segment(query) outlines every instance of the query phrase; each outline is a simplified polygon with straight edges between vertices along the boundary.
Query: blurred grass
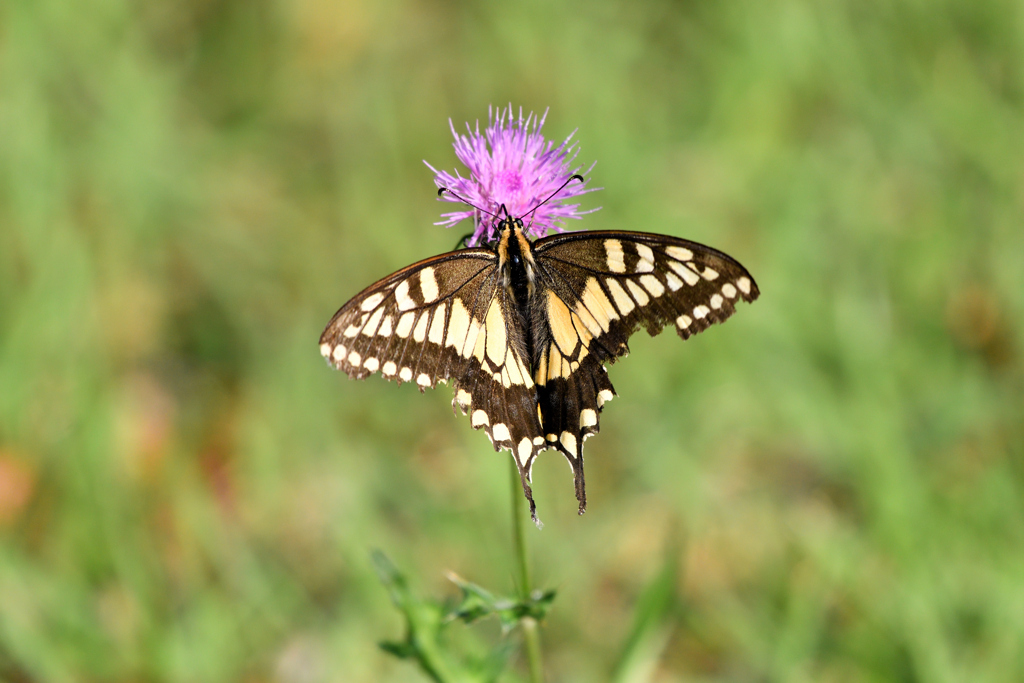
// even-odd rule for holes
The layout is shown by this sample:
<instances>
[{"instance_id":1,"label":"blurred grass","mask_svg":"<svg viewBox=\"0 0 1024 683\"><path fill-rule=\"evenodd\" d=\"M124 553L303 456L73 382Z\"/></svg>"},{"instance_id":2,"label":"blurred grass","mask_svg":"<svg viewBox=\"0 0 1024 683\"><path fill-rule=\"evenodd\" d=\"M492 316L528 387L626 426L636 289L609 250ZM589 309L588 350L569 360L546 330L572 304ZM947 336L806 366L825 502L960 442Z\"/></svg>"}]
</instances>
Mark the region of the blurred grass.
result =
<instances>
[{"instance_id":1,"label":"blurred grass","mask_svg":"<svg viewBox=\"0 0 1024 683\"><path fill-rule=\"evenodd\" d=\"M338 0L10 1L0 5L0 680L398 681L416 674L374 646L401 629L368 559L370 546L382 548L441 594L447 569L487 586L511 586L505 464L465 419L452 419L445 390L425 395L376 380L355 384L324 367L315 340L334 309L367 283L418 258L449 249L459 235L430 226L439 213L425 160L454 169L448 124L485 118L489 103L550 111L545 131L558 140L578 126L582 163L597 159L590 229L628 228L682 235L726 250L752 269L764 295L728 323L682 345L670 335L635 339L631 358L610 370L619 393L588 449L589 513L577 519L568 469L552 453L535 468L535 490L546 529L532 535L538 584L560 590L543 635L550 681L604 681L613 669L648 581L666 590L660 573L674 528L686 531L666 644L650 680L1013 681L1024 678L1024 328L1024 14L1019 3L991 0L676 3L506 4Z\"/></svg>"}]
</instances>

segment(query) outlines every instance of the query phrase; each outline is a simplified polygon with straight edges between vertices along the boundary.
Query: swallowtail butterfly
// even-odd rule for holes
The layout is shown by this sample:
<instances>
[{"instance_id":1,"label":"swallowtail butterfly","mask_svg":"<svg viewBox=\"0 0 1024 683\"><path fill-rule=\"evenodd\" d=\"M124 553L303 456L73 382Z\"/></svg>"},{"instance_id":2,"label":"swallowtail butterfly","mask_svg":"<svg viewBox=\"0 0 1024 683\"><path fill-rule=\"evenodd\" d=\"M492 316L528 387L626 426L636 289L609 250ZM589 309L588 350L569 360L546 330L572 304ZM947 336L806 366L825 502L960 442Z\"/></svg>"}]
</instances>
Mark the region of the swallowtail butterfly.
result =
<instances>
[{"instance_id":1,"label":"swallowtail butterfly","mask_svg":"<svg viewBox=\"0 0 1024 683\"><path fill-rule=\"evenodd\" d=\"M615 393L604 364L628 354L627 339L641 326L653 336L670 324L684 340L731 316L739 299L752 303L760 293L750 273L730 256L704 245L674 237L637 232L607 231L562 233L531 241L525 237L523 221L506 214L498 224L498 240L484 247L462 249L420 261L382 279L356 295L335 314L320 337L320 352L332 365L359 380L379 371L385 379L414 383L422 390L450 382L454 391L453 405L470 414L472 427L485 430L495 448L513 452L533 520L537 521L530 483L533 460L545 449L555 448L567 458L573 470L580 515L586 510L583 440L599 431L599 413Z\"/></svg>"}]
</instances>

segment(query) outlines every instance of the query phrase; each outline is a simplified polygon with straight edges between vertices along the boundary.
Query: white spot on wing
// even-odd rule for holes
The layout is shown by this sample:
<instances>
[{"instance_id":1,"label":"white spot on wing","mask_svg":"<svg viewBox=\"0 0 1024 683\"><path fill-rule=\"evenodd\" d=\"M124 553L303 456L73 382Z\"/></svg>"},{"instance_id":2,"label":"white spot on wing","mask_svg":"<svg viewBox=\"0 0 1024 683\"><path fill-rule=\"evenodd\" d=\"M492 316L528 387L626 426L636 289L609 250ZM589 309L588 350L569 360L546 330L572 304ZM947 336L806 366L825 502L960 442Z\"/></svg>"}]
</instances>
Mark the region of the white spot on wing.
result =
<instances>
[{"instance_id":1,"label":"white spot on wing","mask_svg":"<svg viewBox=\"0 0 1024 683\"><path fill-rule=\"evenodd\" d=\"M693 253L688 249L678 246L669 246L665 248L665 252L671 257L680 261L689 261L693 259Z\"/></svg>"},{"instance_id":2,"label":"white spot on wing","mask_svg":"<svg viewBox=\"0 0 1024 683\"><path fill-rule=\"evenodd\" d=\"M619 317L614 307L602 290L596 278L590 277L587 282L580 300L582 307L577 306L576 311L584 322L589 328L590 322L582 309L591 314L592 320L598 324L598 329L590 329L594 336L598 336L601 331L605 332L609 330L611 321Z\"/></svg>"},{"instance_id":3,"label":"white spot on wing","mask_svg":"<svg viewBox=\"0 0 1024 683\"><path fill-rule=\"evenodd\" d=\"M330 344L326 343L320 344L320 351L323 357L328 358L331 356L332 350Z\"/></svg>"},{"instance_id":4,"label":"white spot on wing","mask_svg":"<svg viewBox=\"0 0 1024 683\"><path fill-rule=\"evenodd\" d=\"M420 289L425 303L430 303L437 299L439 294L439 290L435 275L434 267L426 267L420 271Z\"/></svg>"},{"instance_id":5,"label":"white spot on wing","mask_svg":"<svg viewBox=\"0 0 1024 683\"><path fill-rule=\"evenodd\" d=\"M416 314L412 312L407 312L401 316L395 329L395 334L402 338L408 338L416 319Z\"/></svg>"},{"instance_id":6,"label":"white spot on wing","mask_svg":"<svg viewBox=\"0 0 1024 683\"><path fill-rule=\"evenodd\" d=\"M607 402L613 399L614 395L612 391L607 389L602 389L598 394L597 398L598 406L601 407Z\"/></svg>"},{"instance_id":7,"label":"white spot on wing","mask_svg":"<svg viewBox=\"0 0 1024 683\"><path fill-rule=\"evenodd\" d=\"M702 319L706 317L710 313L710 309L706 306L700 305L694 308L694 317L698 319Z\"/></svg>"},{"instance_id":8,"label":"white spot on wing","mask_svg":"<svg viewBox=\"0 0 1024 683\"><path fill-rule=\"evenodd\" d=\"M679 328L684 329L688 328L691 323L692 323L692 319L687 315L683 314L676 319L676 323Z\"/></svg>"},{"instance_id":9,"label":"white spot on wing","mask_svg":"<svg viewBox=\"0 0 1024 683\"><path fill-rule=\"evenodd\" d=\"M561 352L566 355L572 355L580 340L576 329L571 318L570 311L561 298L550 288L547 292L547 311L549 326L553 337Z\"/></svg>"},{"instance_id":10,"label":"white spot on wing","mask_svg":"<svg viewBox=\"0 0 1024 683\"><path fill-rule=\"evenodd\" d=\"M476 427L489 424L489 418L486 412L478 409L473 412L471 418L472 427Z\"/></svg>"},{"instance_id":11,"label":"white spot on wing","mask_svg":"<svg viewBox=\"0 0 1024 683\"><path fill-rule=\"evenodd\" d=\"M709 267L705 267L701 276L708 281L712 281L718 278L719 275L718 272Z\"/></svg>"},{"instance_id":12,"label":"white spot on wing","mask_svg":"<svg viewBox=\"0 0 1024 683\"><path fill-rule=\"evenodd\" d=\"M521 466L526 462L532 452L532 443L528 437L524 437L520 442L518 446L518 459Z\"/></svg>"},{"instance_id":13,"label":"white spot on wing","mask_svg":"<svg viewBox=\"0 0 1024 683\"><path fill-rule=\"evenodd\" d=\"M503 423L497 423L492 426L492 430L493 439L499 441L507 441L511 438L507 426Z\"/></svg>"},{"instance_id":14,"label":"white spot on wing","mask_svg":"<svg viewBox=\"0 0 1024 683\"><path fill-rule=\"evenodd\" d=\"M643 286L652 296L657 297L661 296L665 291L664 285L653 275L648 274L642 276L639 278L640 282Z\"/></svg>"},{"instance_id":15,"label":"white spot on wing","mask_svg":"<svg viewBox=\"0 0 1024 683\"><path fill-rule=\"evenodd\" d=\"M443 337L445 321L445 317L446 303L441 303L436 308L434 312L429 332L426 338L431 342L440 345L443 341Z\"/></svg>"},{"instance_id":16,"label":"white spot on wing","mask_svg":"<svg viewBox=\"0 0 1024 683\"><path fill-rule=\"evenodd\" d=\"M456 396L456 400L459 405L463 408L468 408L471 404L471 394L463 389L458 389Z\"/></svg>"},{"instance_id":17,"label":"white spot on wing","mask_svg":"<svg viewBox=\"0 0 1024 683\"><path fill-rule=\"evenodd\" d=\"M361 310L366 311L370 311L383 301L385 295L381 292L375 292L366 298L360 305Z\"/></svg>"},{"instance_id":18,"label":"white spot on wing","mask_svg":"<svg viewBox=\"0 0 1024 683\"><path fill-rule=\"evenodd\" d=\"M724 298L720 295L716 293L710 298L711 307L716 310L721 308L724 302Z\"/></svg>"},{"instance_id":19,"label":"white spot on wing","mask_svg":"<svg viewBox=\"0 0 1024 683\"><path fill-rule=\"evenodd\" d=\"M597 424L597 414L595 410L591 409L584 409L580 414L580 425L581 429L587 427L593 426Z\"/></svg>"},{"instance_id":20,"label":"white spot on wing","mask_svg":"<svg viewBox=\"0 0 1024 683\"><path fill-rule=\"evenodd\" d=\"M646 305L650 299L644 290L632 280L626 280L627 287L640 306Z\"/></svg>"},{"instance_id":21,"label":"white spot on wing","mask_svg":"<svg viewBox=\"0 0 1024 683\"><path fill-rule=\"evenodd\" d=\"M420 373L417 378L417 384L424 387L430 386L431 382L431 377L424 373Z\"/></svg>"},{"instance_id":22,"label":"white spot on wing","mask_svg":"<svg viewBox=\"0 0 1024 683\"><path fill-rule=\"evenodd\" d=\"M606 239L604 243L607 256L607 265L610 271L616 273L625 273L624 254L620 240L610 239Z\"/></svg>"},{"instance_id":23,"label":"white spot on wing","mask_svg":"<svg viewBox=\"0 0 1024 683\"><path fill-rule=\"evenodd\" d=\"M749 294L751 290L751 281L746 277L740 277L736 282L737 287L745 294Z\"/></svg>"},{"instance_id":24,"label":"white spot on wing","mask_svg":"<svg viewBox=\"0 0 1024 683\"><path fill-rule=\"evenodd\" d=\"M446 334L445 345L454 347L461 352L470 324L470 317L461 299L455 298L452 303L447 335Z\"/></svg>"},{"instance_id":25,"label":"white spot on wing","mask_svg":"<svg viewBox=\"0 0 1024 683\"><path fill-rule=\"evenodd\" d=\"M470 321L470 327L466 337L465 344L462 350L462 354L464 358L468 358L472 355L477 354L478 360L483 361L485 337L480 334L483 329L483 323L474 318Z\"/></svg>"},{"instance_id":26,"label":"white spot on wing","mask_svg":"<svg viewBox=\"0 0 1024 683\"><path fill-rule=\"evenodd\" d=\"M363 367L372 373L376 371L379 367L379 360L373 357L371 357L364 360Z\"/></svg>"},{"instance_id":27,"label":"white spot on wing","mask_svg":"<svg viewBox=\"0 0 1024 683\"><path fill-rule=\"evenodd\" d=\"M605 281L607 286L613 297L614 303L619 312L623 316L627 315L635 308L635 304L616 280L610 278Z\"/></svg>"},{"instance_id":28,"label":"white spot on wing","mask_svg":"<svg viewBox=\"0 0 1024 683\"><path fill-rule=\"evenodd\" d=\"M399 310L406 311L416 307L416 303L409 294L409 281L404 279L396 288L394 293Z\"/></svg>"},{"instance_id":29,"label":"white spot on wing","mask_svg":"<svg viewBox=\"0 0 1024 683\"><path fill-rule=\"evenodd\" d=\"M485 321L486 349L486 355L496 367L501 365L505 360L507 354L505 322L502 313L498 297L495 297L489 306Z\"/></svg>"},{"instance_id":30,"label":"white spot on wing","mask_svg":"<svg viewBox=\"0 0 1024 683\"><path fill-rule=\"evenodd\" d=\"M377 332L378 336L386 337L391 335L393 331L393 320L391 315L385 317L380 326Z\"/></svg>"},{"instance_id":31,"label":"white spot on wing","mask_svg":"<svg viewBox=\"0 0 1024 683\"><path fill-rule=\"evenodd\" d=\"M503 378L507 376L511 384L520 385L524 384L528 379L528 375L524 378L523 371L523 367L511 348L507 349L502 372Z\"/></svg>"},{"instance_id":32,"label":"white spot on wing","mask_svg":"<svg viewBox=\"0 0 1024 683\"><path fill-rule=\"evenodd\" d=\"M682 277L683 280L689 285L693 286L700 280L699 276L685 264L673 261L669 261L669 267Z\"/></svg>"},{"instance_id":33,"label":"white spot on wing","mask_svg":"<svg viewBox=\"0 0 1024 683\"><path fill-rule=\"evenodd\" d=\"M412 369L408 367L404 367L400 369L399 375L400 379L407 382L412 379Z\"/></svg>"},{"instance_id":34,"label":"white spot on wing","mask_svg":"<svg viewBox=\"0 0 1024 683\"><path fill-rule=\"evenodd\" d=\"M654 257L653 250L646 245L640 244L636 244L635 247L640 258L636 267L636 271L641 273L654 271Z\"/></svg>"},{"instance_id":35,"label":"white spot on wing","mask_svg":"<svg viewBox=\"0 0 1024 683\"><path fill-rule=\"evenodd\" d=\"M346 356L347 350L344 345L339 345L334 348L333 354L332 354L335 360L340 361Z\"/></svg>"},{"instance_id":36,"label":"white spot on wing","mask_svg":"<svg viewBox=\"0 0 1024 683\"><path fill-rule=\"evenodd\" d=\"M731 299L735 297L737 293L736 287L729 283L723 284L722 291L726 297Z\"/></svg>"},{"instance_id":37,"label":"white spot on wing","mask_svg":"<svg viewBox=\"0 0 1024 683\"><path fill-rule=\"evenodd\" d=\"M666 281L671 291L678 291L682 287L683 283L674 273L665 271L665 275Z\"/></svg>"},{"instance_id":38,"label":"white spot on wing","mask_svg":"<svg viewBox=\"0 0 1024 683\"><path fill-rule=\"evenodd\" d=\"M348 357L348 362L352 365L356 367L360 366L361 358L360 354L353 350Z\"/></svg>"},{"instance_id":39,"label":"white spot on wing","mask_svg":"<svg viewBox=\"0 0 1024 683\"><path fill-rule=\"evenodd\" d=\"M370 337L377 333L378 326L379 326L384 313L384 308L378 308L371 316L361 331L363 335Z\"/></svg>"},{"instance_id":40,"label":"white spot on wing","mask_svg":"<svg viewBox=\"0 0 1024 683\"><path fill-rule=\"evenodd\" d=\"M567 431L563 431L560 436L559 440L569 453L575 456L577 453L577 441L575 435Z\"/></svg>"},{"instance_id":41,"label":"white spot on wing","mask_svg":"<svg viewBox=\"0 0 1024 683\"><path fill-rule=\"evenodd\" d=\"M425 311L420 317L418 323L413 332L413 339L417 342L422 342L425 340L428 321L428 315Z\"/></svg>"},{"instance_id":42,"label":"white spot on wing","mask_svg":"<svg viewBox=\"0 0 1024 683\"><path fill-rule=\"evenodd\" d=\"M382 374L386 376L392 376L396 374L397 370L397 365L391 361L387 361L383 366L382 370Z\"/></svg>"}]
</instances>

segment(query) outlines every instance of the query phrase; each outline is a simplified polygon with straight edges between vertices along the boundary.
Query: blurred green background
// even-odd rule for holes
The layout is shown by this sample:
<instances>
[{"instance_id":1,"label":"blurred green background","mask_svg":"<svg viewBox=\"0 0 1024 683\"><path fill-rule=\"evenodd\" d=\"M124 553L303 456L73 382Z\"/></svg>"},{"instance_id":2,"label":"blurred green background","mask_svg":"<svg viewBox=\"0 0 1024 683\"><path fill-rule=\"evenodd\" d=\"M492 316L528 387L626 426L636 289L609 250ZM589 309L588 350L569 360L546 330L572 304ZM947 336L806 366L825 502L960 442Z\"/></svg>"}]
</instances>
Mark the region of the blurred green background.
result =
<instances>
[{"instance_id":1,"label":"blurred green background","mask_svg":"<svg viewBox=\"0 0 1024 683\"><path fill-rule=\"evenodd\" d=\"M730 320L683 344L672 334L634 337L632 355L609 372L621 396L605 412L600 436L587 442L589 513L577 518L569 467L553 452L540 459L533 478L544 531L529 530L537 583L560 591L542 634L549 681L608 681L647 585L675 560L674 606L660 615L640 662L619 678L639 681L1019 681L1024 674L1024 8L1000 0L498 3L419 0L7 0L0 5L0 679L7 681L423 681L412 665L388 658L374 643L401 636L402 624L369 563L372 547L385 550L425 594L451 595L446 569L500 591L512 589L507 460L451 411L449 389L424 394L374 378L359 384L324 366L317 336L336 309L366 284L419 258L448 250L461 234L432 226L441 211L425 160L455 170L448 122L485 121L490 104L550 112L544 132L558 141L578 127L582 165L598 160L583 208L604 207L571 228L626 228L684 236L728 251L756 275L763 297ZM499 636L486 625L470 631L485 642Z\"/></svg>"}]
</instances>

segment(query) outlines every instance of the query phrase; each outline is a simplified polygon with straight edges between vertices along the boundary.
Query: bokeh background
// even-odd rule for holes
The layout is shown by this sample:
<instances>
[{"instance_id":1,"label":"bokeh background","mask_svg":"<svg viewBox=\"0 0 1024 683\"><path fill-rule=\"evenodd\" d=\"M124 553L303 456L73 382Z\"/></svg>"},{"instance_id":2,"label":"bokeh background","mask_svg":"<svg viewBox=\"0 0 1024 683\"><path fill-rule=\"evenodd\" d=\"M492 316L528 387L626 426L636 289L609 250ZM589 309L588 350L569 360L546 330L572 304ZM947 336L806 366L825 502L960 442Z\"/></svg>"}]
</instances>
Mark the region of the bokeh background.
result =
<instances>
[{"instance_id":1,"label":"bokeh background","mask_svg":"<svg viewBox=\"0 0 1024 683\"><path fill-rule=\"evenodd\" d=\"M496 590L512 590L508 464L464 418L452 418L448 388L425 394L373 378L359 384L324 366L317 337L335 309L366 284L412 261L450 249L460 234L432 226L441 211L425 160L455 170L448 122L486 121L489 104L549 113L544 133L559 141L577 128L583 165L598 161L583 208L604 207L571 228L626 228L685 236L732 253L755 274L763 297L730 320L683 344L673 334L634 337L631 357L610 369L619 393L587 447L590 512L577 518L569 468L552 452L533 472L543 531L528 529L537 583L560 592L542 633L548 679L568 681L1014 681L1024 677L1024 12L1012 0L696 2L458 3L429 0L8 0L0 5L0 679L7 681L424 681L416 669L379 651L377 640L402 636L402 622L373 572L370 551L384 549L423 595L452 595L447 569ZM648 586L667 566L675 573L645 645L626 667L621 654ZM494 643L498 629L485 625L456 636ZM517 658L506 680L523 678Z\"/></svg>"}]
</instances>

